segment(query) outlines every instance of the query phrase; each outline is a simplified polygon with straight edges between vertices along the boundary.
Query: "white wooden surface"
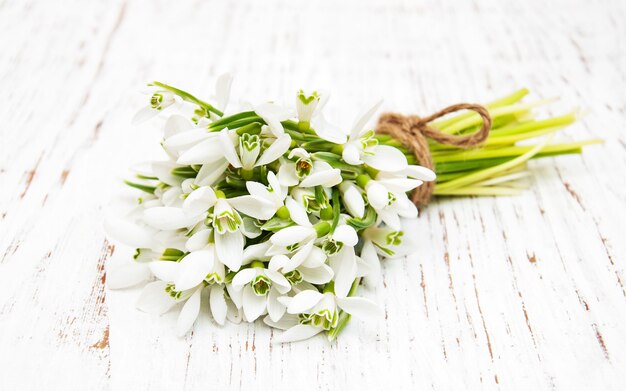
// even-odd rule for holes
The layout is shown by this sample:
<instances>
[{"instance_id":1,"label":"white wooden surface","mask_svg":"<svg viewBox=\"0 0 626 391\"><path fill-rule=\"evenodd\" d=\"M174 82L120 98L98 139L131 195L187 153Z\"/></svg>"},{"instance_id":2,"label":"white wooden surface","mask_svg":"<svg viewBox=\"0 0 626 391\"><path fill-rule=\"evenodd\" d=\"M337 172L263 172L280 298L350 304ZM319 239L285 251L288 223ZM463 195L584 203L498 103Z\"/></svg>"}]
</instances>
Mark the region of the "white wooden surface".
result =
<instances>
[{"instance_id":1,"label":"white wooden surface","mask_svg":"<svg viewBox=\"0 0 626 391\"><path fill-rule=\"evenodd\" d=\"M626 175L626 3L622 1L454 1L205 1L59 1L0 0L0 390L102 390L287 389L521 389L626 389ZM603 137L607 143L588 149L584 155L535 162L532 190L517 198L441 199L424 210L416 234L422 250L412 258L384 264L384 285L375 293L387 315L377 324L351 323L336 343L329 344L323 337L292 345L272 343L273 333L261 324L219 327L203 314L192 333L182 340L173 335L174 312L157 319L134 310L135 290L107 292L103 265L116 249L107 242L101 224L104 207L120 190L119 179L128 165L157 155L158 131L149 125L133 130L129 119L142 102L135 93L143 84L156 78L208 96L215 77L224 70L235 73L234 96L244 99L290 98L297 88L310 86L332 90L331 113L349 122L359 107L375 96L386 97L385 108L424 113L458 101L484 101L527 85L537 97L562 96L561 111L579 105L589 114L566 133L572 138Z\"/></svg>"}]
</instances>

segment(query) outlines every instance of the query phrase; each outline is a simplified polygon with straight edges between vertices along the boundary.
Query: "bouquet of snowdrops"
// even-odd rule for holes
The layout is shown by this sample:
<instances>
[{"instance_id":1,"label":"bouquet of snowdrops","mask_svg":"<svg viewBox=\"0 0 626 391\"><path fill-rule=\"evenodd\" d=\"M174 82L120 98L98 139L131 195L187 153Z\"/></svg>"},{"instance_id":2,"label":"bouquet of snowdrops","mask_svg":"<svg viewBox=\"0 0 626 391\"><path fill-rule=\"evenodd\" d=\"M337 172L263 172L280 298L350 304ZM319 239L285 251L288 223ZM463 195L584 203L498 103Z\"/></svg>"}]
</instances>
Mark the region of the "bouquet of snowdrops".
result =
<instances>
[{"instance_id":1,"label":"bouquet of snowdrops","mask_svg":"<svg viewBox=\"0 0 626 391\"><path fill-rule=\"evenodd\" d=\"M375 285L380 278L380 259L404 256L413 249L409 235L402 230L406 219L415 219L419 211L407 195L425 181L435 181L435 172L420 166L409 152L392 137L376 134L367 124L379 107L380 101L363 111L349 130L338 127L326 120L322 111L327 99L324 94L297 92L294 109L266 102L228 116L224 113L232 79L228 75L218 78L214 105L168 85L154 81L149 104L136 115L136 122L165 113L163 148L170 159L151 163L148 170L139 172L127 184L141 191L138 204L126 215L108 218L105 223L109 236L136 249L133 260L107 268L107 281L110 288L121 288L149 281L138 298L138 309L161 315L181 303L176 330L182 336L192 327L202 306L208 307L216 323L262 320L270 326L284 330L277 339L284 342L305 339L324 331L333 340L352 316L368 320L382 315L375 302L358 295L357 288L362 283ZM524 163L549 146L545 145L512 151L515 141L547 133L573 121L573 114L547 124L527 118L531 106L514 105L524 94L517 93L495 103L495 148L482 147L474 157L459 149L432 145L434 162L442 167L443 184L434 194L512 194L519 188L514 183L521 175ZM480 123L469 113L439 123L441 128L460 133L472 131ZM578 152L581 144L565 147L554 147L545 154Z\"/></svg>"}]
</instances>

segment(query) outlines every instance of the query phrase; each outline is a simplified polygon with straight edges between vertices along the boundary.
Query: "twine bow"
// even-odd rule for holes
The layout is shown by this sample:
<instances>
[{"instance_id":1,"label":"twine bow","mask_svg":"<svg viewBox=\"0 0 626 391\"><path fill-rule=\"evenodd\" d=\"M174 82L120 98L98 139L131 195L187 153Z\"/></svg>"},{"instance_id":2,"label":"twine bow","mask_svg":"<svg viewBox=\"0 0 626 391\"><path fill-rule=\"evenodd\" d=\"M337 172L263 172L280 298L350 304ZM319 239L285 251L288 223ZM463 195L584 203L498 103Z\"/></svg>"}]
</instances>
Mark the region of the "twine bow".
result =
<instances>
[{"instance_id":1,"label":"twine bow","mask_svg":"<svg viewBox=\"0 0 626 391\"><path fill-rule=\"evenodd\" d=\"M416 115L410 115L406 116L398 113L383 113L379 119L376 129L376 133L388 134L406 146L408 150L414 154L419 164L434 171L434 164L427 140L429 138L441 144L459 147L465 149L476 147L483 143L487 138L491 129L492 121L488 111L484 106L476 104L460 103L445 108L427 117L420 117ZM427 125L431 122L446 115L461 110L471 110L480 115L483 121L482 127L478 131L468 135L455 135L444 133ZM435 182L426 182L413 191L412 200L418 207L427 205L434 191Z\"/></svg>"}]
</instances>

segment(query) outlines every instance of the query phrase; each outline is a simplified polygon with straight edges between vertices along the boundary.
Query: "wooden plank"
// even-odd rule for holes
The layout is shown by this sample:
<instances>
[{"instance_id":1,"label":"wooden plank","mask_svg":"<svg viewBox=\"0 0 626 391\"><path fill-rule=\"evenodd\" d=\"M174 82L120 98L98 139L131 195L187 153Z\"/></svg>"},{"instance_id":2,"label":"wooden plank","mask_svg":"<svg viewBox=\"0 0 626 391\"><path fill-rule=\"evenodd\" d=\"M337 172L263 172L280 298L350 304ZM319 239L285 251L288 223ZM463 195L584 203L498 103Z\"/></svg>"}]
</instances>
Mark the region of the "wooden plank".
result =
<instances>
[{"instance_id":1,"label":"wooden plank","mask_svg":"<svg viewBox=\"0 0 626 391\"><path fill-rule=\"evenodd\" d=\"M363 1L299 3L282 0L196 3L136 0L79 2L7 1L0 4L0 78L3 88L0 122L0 389L247 389L258 385L277 388L336 389L340 387L420 389L624 389L626 357L626 280L623 223L626 219L625 94L626 34L626 5L619 1L599 3L576 1L503 3L496 1ZM101 223L107 204L123 190L118 181L131 163L159 157L157 123L132 129L129 120L143 101L135 92L154 77L209 96L214 78L225 70L236 75L233 96L241 100L289 99L299 87L325 88L333 93L328 114L347 126L360 107L379 95L386 98L385 109L424 113L458 101L483 101L526 85L540 97L562 96L555 113L580 105L588 114L563 137L604 137L606 144L591 148L583 155L533 162L532 190L518 197L441 199L426 208L414 230L421 251L408 259L384 263L384 285L367 294L381 302L386 316L376 324L352 323L332 345L321 337L300 343L282 345L273 342L274 333L261 324L217 326L204 311L192 333L181 339L173 334L176 310L157 319L133 309L138 290L105 291L104 263L125 253L106 240Z\"/></svg>"}]
</instances>

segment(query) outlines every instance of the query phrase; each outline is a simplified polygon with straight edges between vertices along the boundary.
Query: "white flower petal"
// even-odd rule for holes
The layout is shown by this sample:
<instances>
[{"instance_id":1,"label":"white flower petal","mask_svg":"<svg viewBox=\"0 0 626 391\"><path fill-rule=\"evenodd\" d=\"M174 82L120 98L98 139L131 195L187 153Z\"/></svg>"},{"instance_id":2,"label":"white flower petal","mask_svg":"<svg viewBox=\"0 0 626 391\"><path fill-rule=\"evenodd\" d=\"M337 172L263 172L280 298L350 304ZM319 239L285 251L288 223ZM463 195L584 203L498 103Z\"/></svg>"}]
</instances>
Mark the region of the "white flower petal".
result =
<instances>
[{"instance_id":1,"label":"white flower petal","mask_svg":"<svg viewBox=\"0 0 626 391\"><path fill-rule=\"evenodd\" d=\"M394 147L385 145L378 145L372 148L373 155L367 155L363 156L363 159L366 164L380 171L395 172L403 170L407 168L408 164L406 157L400 150Z\"/></svg>"},{"instance_id":2,"label":"white flower petal","mask_svg":"<svg viewBox=\"0 0 626 391\"><path fill-rule=\"evenodd\" d=\"M341 242L345 245L354 247L358 242L358 236L356 231L353 227L343 224L345 225L340 225L336 227L335 231L333 232L332 237L335 241Z\"/></svg>"},{"instance_id":3,"label":"white flower petal","mask_svg":"<svg viewBox=\"0 0 626 391\"><path fill-rule=\"evenodd\" d=\"M300 226L309 227L313 225L309 222L309 218L305 208L301 204L297 202L291 197L287 197L285 200L285 205L289 211L291 220Z\"/></svg>"},{"instance_id":4,"label":"white flower petal","mask_svg":"<svg viewBox=\"0 0 626 391\"><path fill-rule=\"evenodd\" d=\"M246 181L246 188L250 195L257 197L262 198L269 200L272 198L271 194L269 190L266 186L259 182L251 181Z\"/></svg>"},{"instance_id":5,"label":"white flower petal","mask_svg":"<svg viewBox=\"0 0 626 391\"><path fill-rule=\"evenodd\" d=\"M341 171L342 170L333 168L334 169L322 170L314 172L303 179L299 186L302 187L313 187L315 186L332 187L342 182Z\"/></svg>"},{"instance_id":6,"label":"white flower petal","mask_svg":"<svg viewBox=\"0 0 626 391\"><path fill-rule=\"evenodd\" d=\"M232 233L226 232L223 234L215 234L215 242L218 259L232 271L237 271L241 266L243 257L244 237L240 230Z\"/></svg>"},{"instance_id":7,"label":"white flower petal","mask_svg":"<svg viewBox=\"0 0 626 391\"><path fill-rule=\"evenodd\" d=\"M268 265L268 269L271 270L278 270L282 268L291 261L290 260L286 255L282 254L278 254L273 256L272 256Z\"/></svg>"},{"instance_id":8,"label":"white flower petal","mask_svg":"<svg viewBox=\"0 0 626 391\"><path fill-rule=\"evenodd\" d=\"M176 290L180 291L190 289L200 284L211 271L213 268L215 260L214 257L214 251L212 247L210 247L206 250L194 251L185 256L180 262L180 267L178 275L175 281Z\"/></svg>"},{"instance_id":9,"label":"white flower petal","mask_svg":"<svg viewBox=\"0 0 626 391\"><path fill-rule=\"evenodd\" d=\"M316 290L305 290L295 295L291 300L288 305L287 310L288 313L293 314L304 313L312 308L320 302L324 295Z\"/></svg>"},{"instance_id":10,"label":"white flower petal","mask_svg":"<svg viewBox=\"0 0 626 391\"><path fill-rule=\"evenodd\" d=\"M225 151L219 137L213 136L196 144L180 155L176 162L179 164L187 165L196 164L210 164L220 160L225 157Z\"/></svg>"},{"instance_id":11,"label":"white flower petal","mask_svg":"<svg viewBox=\"0 0 626 391\"><path fill-rule=\"evenodd\" d=\"M167 136L163 142L163 146L166 150L171 151L175 151L179 153L199 143L203 140L215 137L215 135L208 132L206 128L195 128L171 136Z\"/></svg>"},{"instance_id":12,"label":"white flower petal","mask_svg":"<svg viewBox=\"0 0 626 391\"><path fill-rule=\"evenodd\" d=\"M404 193L400 194L395 194L396 200L393 205L399 216L407 218L415 219L418 215L418 210L415 204L410 200L408 198Z\"/></svg>"},{"instance_id":13,"label":"white flower petal","mask_svg":"<svg viewBox=\"0 0 626 391\"><path fill-rule=\"evenodd\" d=\"M271 319L271 316L267 316L263 318L264 323L271 327L283 330L286 330L294 326L299 324L298 316L289 314L284 314L279 320L275 321ZM268 304L269 307L269 301Z\"/></svg>"},{"instance_id":14,"label":"white flower petal","mask_svg":"<svg viewBox=\"0 0 626 391\"><path fill-rule=\"evenodd\" d=\"M342 191L342 196L344 203L344 205L349 213L354 217L361 218L363 217L365 210L365 203L363 197L357 187L349 182L345 181L339 186Z\"/></svg>"},{"instance_id":15,"label":"white flower petal","mask_svg":"<svg viewBox=\"0 0 626 391\"><path fill-rule=\"evenodd\" d=\"M314 268L319 266L325 263L327 256L325 252L320 248L314 245L313 247L304 261L301 265L308 268Z\"/></svg>"},{"instance_id":16,"label":"white flower petal","mask_svg":"<svg viewBox=\"0 0 626 391\"><path fill-rule=\"evenodd\" d=\"M153 162L151 165L153 175L154 175L161 181L171 186L180 186L184 178L177 176L173 175L171 172L172 169L179 166L170 162Z\"/></svg>"},{"instance_id":17,"label":"white flower petal","mask_svg":"<svg viewBox=\"0 0 626 391\"><path fill-rule=\"evenodd\" d=\"M183 307L177 321L176 330L178 336L182 336L186 334L191 328L195 322L198 316L200 309L201 299L201 295L202 289L200 288L196 290L186 302Z\"/></svg>"},{"instance_id":18,"label":"white flower petal","mask_svg":"<svg viewBox=\"0 0 626 391\"><path fill-rule=\"evenodd\" d=\"M190 193L184 201L183 204L183 208L188 210L193 213L201 213L207 211L210 207L214 206L217 200L216 194L212 188L208 186L204 186L198 188Z\"/></svg>"},{"instance_id":19,"label":"white flower petal","mask_svg":"<svg viewBox=\"0 0 626 391\"><path fill-rule=\"evenodd\" d=\"M282 206L282 202L287 195L287 190L286 186L282 186L279 181L276 175L271 170L267 176L269 186L272 190L271 195L273 196L274 200L277 205Z\"/></svg>"},{"instance_id":20,"label":"white flower petal","mask_svg":"<svg viewBox=\"0 0 626 391\"><path fill-rule=\"evenodd\" d=\"M253 239L261 235L262 232L260 228L255 224L255 220L251 218L247 217L242 217L242 221L243 223L240 228L244 236L247 238Z\"/></svg>"},{"instance_id":21,"label":"white flower petal","mask_svg":"<svg viewBox=\"0 0 626 391\"><path fill-rule=\"evenodd\" d=\"M162 203L166 206L178 206L180 203L180 198L182 194L182 191L180 187L171 187L162 192L161 199Z\"/></svg>"},{"instance_id":22,"label":"white flower petal","mask_svg":"<svg viewBox=\"0 0 626 391\"><path fill-rule=\"evenodd\" d=\"M336 297L345 297L347 296L356 277L357 273L357 268L354 250L352 247L345 247L339 252L340 253L331 258L330 265L334 271L334 275L335 284L334 289Z\"/></svg>"},{"instance_id":23,"label":"white flower petal","mask_svg":"<svg viewBox=\"0 0 626 391\"><path fill-rule=\"evenodd\" d=\"M298 185L299 179L296 173L296 168L295 163L286 161L281 164L278 173L278 179L281 185L284 186L289 187Z\"/></svg>"},{"instance_id":24,"label":"white flower petal","mask_svg":"<svg viewBox=\"0 0 626 391\"><path fill-rule=\"evenodd\" d=\"M275 285L277 289L281 294L285 294L291 289L291 285L289 282L280 272L266 269L264 272L266 276L270 278L270 279Z\"/></svg>"},{"instance_id":25,"label":"white flower petal","mask_svg":"<svg viewBox=\"0 0 626 391\"><path fill-rule=\"evenodd\" d=\"M312 268L303 267L299 267L298 269L302 276L304 280L310 283L318 285L321 284L325 284L331 281L334 275L332 268L325 264L323 264L318 267Z\"/></svg>"},{"instance_id":26,"label":"white flower petal","mask_svg":"<svg viewBox=\"0 0 626 391\"><path fill-rule=\"evenodd\" d=\"M173 114L169 116L164 125L164 138L167 139L177 134L190 130L194 128L194 124L187 118L181 115L177 114Z\"/></svg>"},{"instance_id":27,"label":"white flower petal","mask_svg":"<svg viewBox=\"0 0 626 391\"><path fill-rule=\"evenodd\" d=\"M342 157L345 162L351 165L359 165L363 163L360 157L360 151L358 147L353 143L349 143L344 146L344 149L342 153Z\"/></svg>"},{"instance_id":28,"label":"white flower petal","mask_svg":"<svg viewBox=\"0 0 626 391\"><path fill-rule=\"evenodd\" d=\"M368 285L373 287L377 286L381 279L381 271L380 260L376 251L374 244L369 240L365 240L362 248L360 256L362 260L366 263L368 268L368 272L365 277L365 281Z\"/></svg>"},{"instance_id":29,"label":"white flower petal","mask_svg":"<svg viewBox=\"0 0 626 391\"><path fill-rule=\"evenodd\" d=\"M387 179L377 180L386 187L389 191L397 193L405 193L414 189L419 186L423 184L423 181L415 179L401 178L391 178Z\"/></svg>"},{"instance_id":30,"label":"white flower petal","mask_svg":"<svg viewBox=\"0 0 626 391\"><path fill-rule=\"evenodd\" d=\"M134 116L132 120L132 125L137 125L142 123L158 115L159 111L155 109L154 109L150 106L146 106L138 111Z\"/></svg>"},{"instance_id":31,"label":"white flower petal","mask_svg":"<svg viewBox=\"0 0 626 391\"><path fill-rule=\"evenodd\" d=\"M265 312L266 306L266 302L267 298L264 296L257 296L254 292L251 286L246 286L243 290L243 300L242 302L243 306L244 314L248 322L253 322L260 316Z\"/></svg>"},{"instance_id":32,"label":"white flower petal","mask_svg":"<svg viewBox=\"0 0 626 391\"><path fill-rule=\"evenodd\" d=\"M238 168L243 166L238 155L235 149L233 138L226 127L219 132L219 137L220 145L222 149L223 156L227 159L232 166ZM237 137L235 132L233 133L234 137Z\"/></svg>"},{"instance_id":33,"label":"white flower petal","mask_svg":"<svg viewBox=\"0 0 626 391\"><path fill-rule=\"evenodd\" d=\"M139 225L127 219L109 216L105 219L103 224L105 230L108 235L118 241L130 246L140 248L151 248L154 244L154 234L157 232L153 228Z\"/></svg>"},{"instance_id":34,"label":"white flower petal","mask_svg":"<svg viewBox=\"0 0 626 391\"><path fill-rule=\"evenodd\" d=\"M148 264L151 272L159 279L166 282L173 282L176 278L178 276L180 264L178 262L168 261L153 261Z\"/></svg>"},{"instance_id":35,"label":"white flower petal","mask_svg":"<svg viewBox=\"0 0 626 391\"><path fill-rule=\"evenodd\" d=\"M213 229L203 229L196 232L186 241L185 246L186 250L191 252L195 251L200 250L207 246L210 237Z\"/></svg>"},{"instance_id":36,"label":"white flower petal","mask_svg":"<svg viewBox=\"0 0 626 391\"><path fill-rule=\"evenodd\" d=\"M308 159L310 158L310 154L303 148L298 147L291 150L288 156L289 159L292 159L294 156L300 158Z\"/></svg>"},{"instance_id":37,"label":"white flower petal","mask_svg":"<svg viewBox=\"0 0 626 391\"><path fill-rule=\"evenodd\" d=\"M232 301L232 302L236 307L237 308L242 308L242 303L243 291L244 290L235 288L232 284L226 284L226 290L227 290L230 301L228 301L227 300L227 304ZM228 313L227 312L227 317L228 317ZM228 312L230 312L230 308L229 310Z\"/></svg>"},{"instance_id":38,"label":"white flower petal","mask_svg":"<svg viewBox=\"0 0 626 391\"><path fill-rule=\"evenodd\" d=\"M261 260L265 258L267 252L271 245L269 241L264 242L247 246L246 247L243 253L243 260L242 264L248 264L255 260Z\"/></svg>"},{"instance_id":39,"label":"white flower petal","mask_svg":"<svg viewBox=\"0 0 626 391\"><path fill-rule=\"evenodd\" d=\"M245 195L228 199L229 204L234 208L243 213L251 217L262 220L268 220L275 214L276 208L274 204L266 199L251 195Z\"/></svg>"},{"instance_id":40,"label":"white flower petal","mask_svg":"<svg viewBox=\"0 0 626 391\"><path fill-rule=\"evenodd\" d=\"M366 187L366 191L369 202L372 207L378 211L382 209L387 206L389 201L388 192L386 188L381 184L374 181L370 181Z\"/></svg>"},{"instance_id":41,"label":"white flower petal","mask_svg":"<svg viewBox=\"0 0 626 391\"><path fill-rule=\"evenodd\" d=\"M168 284L163 281L156 281L146 285L143 289L137 301L136 305L139 310L149 313L160 315L170 310L177 302L165 289Z\"/></svg>"},{"instance_id":42,"label":"white flower petal","mask_svg":"<svg viewBox=\"0 0 626 391\"><path fill-rule=\"evenodd\" d=\"M347 139L347 135L341 131L339 127L331 123L326 119L322 113L318 114L320 115L315 116L311 122L311 124L317 135L321 138L327 141L337 144L344 144Z\"/></svg>"},{"instance_id":43,"label":"white flower petal","mask_svg":"<svg viewBox=\"0 0 626 391\"><path fill-rule=\"evenodd\" d=\"M255 166L261 166L266 165L274 161L280 157L286 152L287 152L291 144L291 138L288 134L284 134L280 136L265 150L256 163Z\"/></svg>"},{"instance_id":44,"label":"white flower petal","mask_svg":"<svg viewBox=\"0 0 626 391\"><path fill-rule=\"evenodd\" d=\"M232 323L237 324L241 323L243 317L242 313L242 309L235 306L233 302L229 300L226 301L227 305L227 309L226 318Z\"/></svg>"},{"instance_id":45,"label":"white flower petal","mask_svg":"<svg viewBox=\"0 0 626 391\"><path fill-rule=\"evenodd\" d=\"M293 342L303 340L310 338L314 336L322 331L322 329L315 326L299 324L291 328L279 335L275 341L284 343L289 342Z\"/></svg>"},{"instance_id":46,"label":"white flower petal","mask_svg":"<svg viewBox=\"0 0 626 391\"><path fill-rule=\"evenodd\" d=\"M396 211L392 209L387 208L378 211L378 218L384 222L388 227L398 230L402 229L400 219Z\"/></svg>"},{"instance_id":47,"label":"white flower petal","mask_svg":"<svg viewBox=\"0 0 626 391\"><path fill-rule=\"evenodd\" d=\"M295 269L299 266L304 262L311 252L314 246L314 242L315 241L311 240L304 246L295 253L287 263L283 267L283 272L289 272Z\"/></svg>"},{"instance_id":48,"label":"white flower petal","mask_svg":"<svg viewBox=\"0 0 626 391\"><path fill-rule=\"evenodd\" d=\"M150 270L145 264L129 261L127 261L122 264L107 267L106 274L106 284L109 289L121 289L133 286L145 282L150 276Z\"/></svg>"},{"instance_id":49,"label":"white flower petal","mask_svg":"<svg viewBox=\"0 0 626 391\"><path fill-rule=\"evenodd\" d=\"M284 134L284 129L281 123L281 121L287 120L293 116L293 112L287 109L273 103L264 103L259 105L255 106L254 110L269 126L272 133L277 137Z\"/></svg>"},{"instance_id":50,"label":"white flower petal","mask_svg":"<svg viewBox=\"0 0 626 391\"><path fill-rule=\"evenodd\" d=\"M268 293L267 308L268 314L270 318L273 322L278 322L283 316L285 314L286 308L283 304L278 301L277 299L280 294L277 290L273 289Z\"/></svg>"},{"instance_id":51,"label":"white flower petal","mask_svg":"<svg viewBox=\"0 0 626 391\"><path fill-rule=\"evenodd\" d=\"M183 209L175 207L155 207L144 210L143 215L143 220L149 225L162 230L167 230L183 228L191 225L198 221L198 219L186 213Z\"/></svg>"},{"instance_id":52,"label":"white flower petal","mask_svg":"<svg viewBox=\"0 0 626 391\"><path fill-rule=\"evenodd\" d=\"M375 103L370 107L364 110L357 118L354 123L350 133L350 138L353 139L358 137L364 128L367 123L379 108L383 101L379 99L379 101Z\"/></svg>"},{"instance_id":53,"label":"white flower petal","mask_svg":"<svg viewBox=\"0 0 626 391\"><path fill-rule=\"evenodd\" d=\"M315 229L311 227L297 226L290 226L279 231L273 234L270 238L271 243L280 246L287 246L291 244L298 243L309 237L315 235Z\"/></svg>"},{"instance_id":54,"label":"white flower petal","mask_svg":"<svg viewBox=\"0 0 626 391\"><path fill-rule=\"evenodd\" d=\"M272 244L268 249L265 254L266 256L271 257L277 255L285 255L291 253L288 249L283 246L274 245Z\"/></svg>"},{"instance_id":55,"label":"white flower petal","mask_svg":"<svg viewBox=\"0 0 626 391\"><path fill-rule=\"evenodd\" d=\"M234 277L232 281L232 287L239 288L247 284L253 280L258 274L258 268L246 268L248 269L243 269L238 272Z\"/></svg>"},{"instance_id":56,"label":"white flower petal","mask_svg":"<svg viewBox=\"0 0 626 391\"><path fill-rule=\"evenodd\" d=\"M221 178L229 165L228 161L224 159L220 159L220 160L211 164L204 164L200 169L196 177L195 181L196 185L201 186L211 186Z\"/></svg>"},{"instance_id":57,"label":"white flower petal","mask_svg":"<svg viewBox=\"0 0 626 391\"><path fill-rule=\"evenodd\" d=\"M233 77L230 73L224 73L217 78L215 87L216 93L217 108L219 108L222 112L226 109L230 94Z\"/></svg>"},{"instance_id":58,"label":"white flower petal","mask_svg":"<svg viewBox=\"0 0 626 391\"><path fill-rule=\"evenodd\" d=\"M361 297L343 297L345 298L337 297L337 305L346 312L362 320L375 322L380 320L383 316L383 310L372 301Z\"/></svg>"},{"instance_id":59,"label":"white flower petal","mask_svg":"<svg viewBox=\"0 0 626 391\"><path fill-rule=\"evenodd\" d=\"M425 167L417 165L409 165L400 173L405 176L425 181L434 181L436 178L436 174L431 170Z\"/></svg>"},{"instance_id":60,"label":"white flower petal","mask_svg":"<svg viewBox=\"0 0 626 391\"><path fill-rule=\"evenodd\" d=\"M224 295L224 286L215 284L210 287L210 309L214 319L219 325L224 325L227 313L227 306L226 301Z\"/></svg>"}]
</instances>

